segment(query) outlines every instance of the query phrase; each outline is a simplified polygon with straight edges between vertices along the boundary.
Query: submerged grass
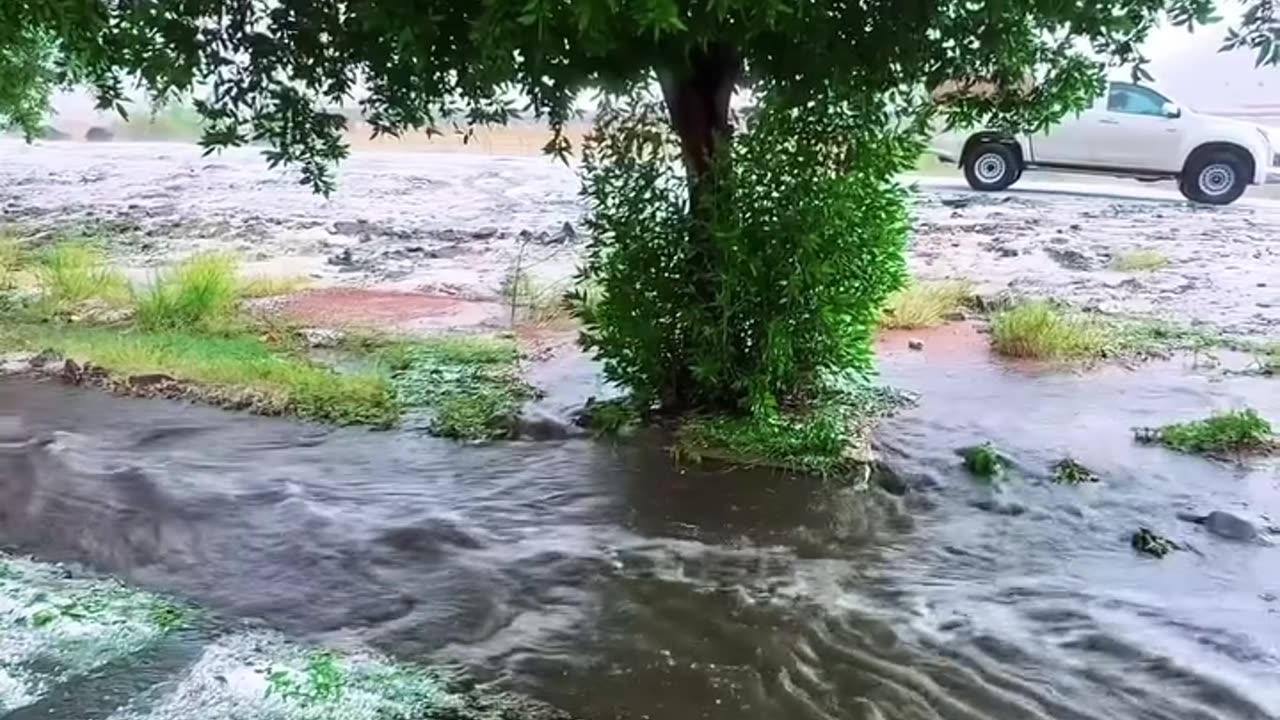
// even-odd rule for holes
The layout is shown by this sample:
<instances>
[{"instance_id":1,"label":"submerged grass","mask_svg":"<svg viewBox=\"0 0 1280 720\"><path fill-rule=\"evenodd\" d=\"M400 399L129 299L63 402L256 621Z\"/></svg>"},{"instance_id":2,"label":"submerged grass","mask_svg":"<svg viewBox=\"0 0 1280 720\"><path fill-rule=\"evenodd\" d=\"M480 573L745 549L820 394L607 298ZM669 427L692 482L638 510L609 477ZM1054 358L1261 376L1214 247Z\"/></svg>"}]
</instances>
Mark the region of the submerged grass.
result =
<instances>
[{"instance_id":1,"label":"submerged grass","mask_svg":"<svg viewBox=\"0 0 1280 720\"><path fill-rule=\"evenodd\" d=\"M1156 270L1166 267L1169 263L1168 258L1162 253L1156 250L1146 249L1120 253L1113 258L1110 264L1111 269L1123 272L1147 272Z\"/></svg>"},{"instance_id":2,"label":"submerged grass","mask_svg":"<svg viewBox=\"0 0 1280 720\"><path fill-rule=\"evenodd\" d=\"M1201 420L1170 424L1154 429L1140 429L1134 432L1139 440L1149 442L1158 442L1179 452L1211 455L1225 453L1268 452L1277 449L1277 441L1271 423L1250 407L1214 415Z\"/></svg>"},{"instance_id":3,"label":"submerged grass","mask_svg":"<svg viewBox=\"0 0 1280 720\"><path fill-rule=\"evenodd\" d=\"M386 378L376 373L342 374L276 350L256 338L247 336L220 337L178 332L144 333L86 327L42 325L11 328L0 331L0 346L38 351L49 349L82 362L105 368L115 377L126 379L132 376L162 374L176 380L218 390L247 390L262 395L259 410L293 414L305 419L341 425L357 424L388 428L398 420L399 409Z\"/></svg>"},{"instance_id":4,"label":"submerged grass","mask_svg":"<svg viewBox=\"0 0 1280 720\"><path fill-rule=\"evenodd\" d=\"M400 404L432 433L440 436L465 440L493 440L511 436L514 422L525 402L533 396L533 389L522 380L518 368L519 353L513 341L496 338L464 338L455 337L425 340L391 347L384 351L381 361L390 370L395 394Z\"/></svg>"},{"instance_id":5,"label":"submerged grass","mask_svg":"<svg viewBox=\"0 0 1280 720\"><path fill-rule=\"evenodd\" d=\"M891 295L886 303L881 323L882 327L890 329L915 329L931 327L943 324L952 315L963 310L974 295L974 284L965 280L925 282L914 283Z\"/></svg>"}]
</instances>

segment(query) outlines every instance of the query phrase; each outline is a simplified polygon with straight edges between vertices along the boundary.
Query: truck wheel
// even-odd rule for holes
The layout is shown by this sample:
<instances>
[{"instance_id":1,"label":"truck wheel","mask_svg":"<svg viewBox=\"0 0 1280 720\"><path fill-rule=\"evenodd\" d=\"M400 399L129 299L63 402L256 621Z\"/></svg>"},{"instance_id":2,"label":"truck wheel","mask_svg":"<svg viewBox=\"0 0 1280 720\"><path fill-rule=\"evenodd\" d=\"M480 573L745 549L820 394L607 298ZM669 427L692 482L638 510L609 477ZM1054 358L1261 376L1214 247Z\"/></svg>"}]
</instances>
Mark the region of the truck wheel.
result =
<instances>
[{"instance_id":1,"label":"truck wheel","mask_svg":"<svg viewBox=\"0 0 1280 720\"><path fill-rule=\"evenodd\" d=\"M1179 186L1182 193L1186 198L1194 202L1217 205L1226 205L1232 203L1242 195L1250 181L1245 164L1233 153L1211 152L1190 159L1179 179Z\"/></svg>"},{"instance_id":2,"label":"truck wheel","mask_svg":"<svg viewBox=\"0 0 1280 720\"><path fill-rule=\"evenodd\" d=\"M964 160L963 167L966 180L970 187L976 190L987 191L1003 190L1013 184L1021 174L1021 165L1013 148L1003 143L990 142L978 144L971 150Z\"/></svg>"}]
</instances>

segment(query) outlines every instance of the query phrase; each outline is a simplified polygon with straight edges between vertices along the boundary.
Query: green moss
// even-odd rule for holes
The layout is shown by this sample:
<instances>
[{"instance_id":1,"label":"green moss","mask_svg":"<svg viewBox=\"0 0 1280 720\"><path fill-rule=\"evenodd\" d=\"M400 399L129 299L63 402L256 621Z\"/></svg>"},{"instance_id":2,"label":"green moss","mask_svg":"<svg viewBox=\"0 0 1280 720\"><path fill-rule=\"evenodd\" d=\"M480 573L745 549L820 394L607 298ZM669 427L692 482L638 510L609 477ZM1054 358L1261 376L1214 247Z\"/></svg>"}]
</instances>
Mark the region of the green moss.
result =
<instances>
[{"instance_id":1,"label":"green moss","mask_svg":"<svg viewBox=\"0 0 1280 720\"><path fill-rule=\"evenodd\" d=\"M510 436L513 423L525 402L533 397L533 390L521 378L518 365L519 353L513 341L494 338L442 338L395 346L384 351L381 359L392 370L392 382L397 400L418 422L435 435L466 440L500 439Z\"/></svg>"},{"instance_id":2,"label":"green moss","mask_svg":"<svg viewBox=\"0 0 1280 720\"><path fill-rule=\"evenodd\" d=\"M880 327L891 329L914 329L938 326L947 321L949 316L963 310L974 295L974 286L970 281L953 281L927 282L913 283L891 295L886 302Z\"/></svg>"},{"instance_id":3,"label":"green moss","mask_svg":"<svg viewBox=\"0 0 1280 720\"><path fill-rule=\"evenodd\" d=\"M1003 480L1011 462L988 441L980 445L962 448L958 451L962 458L966 469L976 477L992 482Z\"/></svg>"},{"instance_id":4,"label":"green moss","mask_svg":"<svg viewBox=\"0 0 1280 720\"><path fill-rule=\"evenodd\" d=\"M1071 458L1064 458L1053 465L1053 481L1060 484L1080 484L1100 482L1100 477L1088 468Z\"/></svg>"},{"instance_id":5,"label":"green moss","mask_svg":"<svg viewBox=\"0 0 1280 720\"><path fill-rule=\"evenodd\" d=\"M1278 444L1271 423L1252 409L1243 409L1215 415L1205 419L1167 425L1154 429L1140 429L1136 431L1139 441L1158 442L1177 451L1195 454L1214 454L1226 452L1265 452L1275 450Z\"/></svg>"},{"instance_id":6,"label":"green moss","mask_svg":"<svg viewBox=\"0 0 1280 720\"><path fill-rule=\"evenodd\" d=\"M398 418L399 410L386 379L377 373L340 374L287 353L280 352L253 336L205 336L179 332L147 333L72 326L43 325L39 326L12 326L0 331L0 348L38 350L50 349L81 362L105 368L113 376L123 379L138 375L161 374L213 390L246 390L261 394L259 410L294 414L305 419L336 424L363 424L378 427L390 427Z\"/></svg>"}]
</instances>

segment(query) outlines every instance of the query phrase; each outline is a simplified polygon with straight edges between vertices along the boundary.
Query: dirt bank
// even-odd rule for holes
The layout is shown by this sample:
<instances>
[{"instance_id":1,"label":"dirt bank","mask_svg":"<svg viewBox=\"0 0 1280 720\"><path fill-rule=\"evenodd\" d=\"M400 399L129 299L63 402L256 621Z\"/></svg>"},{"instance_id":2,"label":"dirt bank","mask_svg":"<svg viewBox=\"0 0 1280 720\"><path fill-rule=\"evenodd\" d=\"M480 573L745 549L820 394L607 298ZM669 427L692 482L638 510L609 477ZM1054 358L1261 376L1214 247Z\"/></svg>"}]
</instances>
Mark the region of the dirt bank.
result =
<instances>
[{"instance_id":1,"label":"dirt bank","mask_svg":"<svg viewBox=\"0 0 1280 720\"><path fill-rule=\"evenodd\" d=\"M238 150L205 159L194 146L175 144L2 143L0 147L0 220L36 231L82 230L105 238L115 259L140 271L199 250L217 248L242 253L252 273L311 276L316 284L417 292L481 300L493 298L517 261L531 274L550 283L571 275L582 246L578 184L573 170L548 159L417 153L358 152L340 169L339 190L329 199L316 196L285 173L268 170L256 150ZM1110 312L1154 315L1186 323L1206 324L1236 336L1254 339L1276 338L1280 325L1280 204L1255 203L1224 208L1195 207L1185 203L1038 193L983 195L927 185L921 185L910 262L917 278L969 277L988 295L1006 293L1060 297ZM1163 266L1151 271L1119 271L1113 264L1136 250L1161 259Z\"/></svg>"}]
</instances>

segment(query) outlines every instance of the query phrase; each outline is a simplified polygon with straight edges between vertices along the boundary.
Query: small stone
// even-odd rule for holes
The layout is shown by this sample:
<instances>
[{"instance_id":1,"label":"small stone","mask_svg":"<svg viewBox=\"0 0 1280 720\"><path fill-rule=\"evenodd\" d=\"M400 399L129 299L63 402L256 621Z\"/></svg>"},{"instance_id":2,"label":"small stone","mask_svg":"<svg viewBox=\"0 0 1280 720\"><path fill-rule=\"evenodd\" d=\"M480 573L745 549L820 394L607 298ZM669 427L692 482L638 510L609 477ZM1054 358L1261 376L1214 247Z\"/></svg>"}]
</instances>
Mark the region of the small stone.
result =
<instances>
[{"instance_id":1,"label":"small stone","mask_svg":"<svg viewBox=\"0 0 1280 720\"><path fill-rule=\"evenodd\" d=\"M1017 257L1022 253L1017 248L1006 246L1002 246L998 248L998 252L1001 257Z\"/></svg>"},{"instance_id":2,"label":"small stone","mask_svg":"<svg viewBox=\"0 0 1280 720\"><path fill-rule=\"evenodd\" d=\"M482 240L492 238L498 234L498 229L495 227L487 226L471 232L472 238Z\"/></svg>"},{"instance_id":3,"label":"small stone","mask_svg":"<svg viewBox=\"0 0 1280 720\"><path fill-rule=\"evenodd\" d=\"M1214 511L1206 515L1201 523L1207 531L1222 538L1239 541L1252 541L1258 537L1258 530L1251 522L1230 513L1222 511Z\"/></svg>"},{"instance_id":4,"label":"small stone","mask_svg":"<svg viewBox=\"0 0 1280 720\"><path fill-rule=\"evenodd\" d=\"M1259 598L1268 603L1273 602L1277 599L1277 595L1267 592L1259 594Z\"/></svg>"},{"instance_id":5,"label":"small stone","mask_svg":"<svg viewBox=\"0 0 1280 720\"><path fill-rule=\"evenodd\" d=\"M318 349L337 348L345 338L345 333L339 330L324 328L302 328L297 331L298 335L309 348Z\"/></svg>"},{"instance_id":6,"label":"small stone","mask_svg":"<svg viewBox=\"0 0 1280 720\"><path fill-rule=\"evenodd\" d=\"M952 322L962 322L966 321L970 318L967 313L963 311L955 311L945 315L945 320Z\"/></svg>"},{"instance_id":7,"label":"small stone","mask_svg":"<svg viewBox=\"0 0 1280 720\"><path fill-rule=\"evenodd\" d=\"M910 339L908 342L908 349L915 351L920 351L924 350L924 344L922 340L916 339Z\"/></svg>"}]
</instances>

